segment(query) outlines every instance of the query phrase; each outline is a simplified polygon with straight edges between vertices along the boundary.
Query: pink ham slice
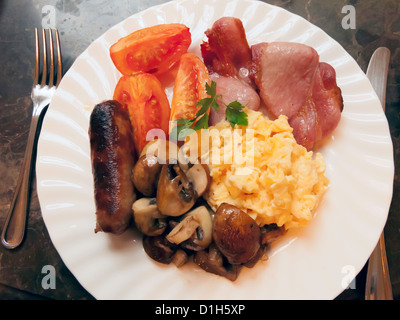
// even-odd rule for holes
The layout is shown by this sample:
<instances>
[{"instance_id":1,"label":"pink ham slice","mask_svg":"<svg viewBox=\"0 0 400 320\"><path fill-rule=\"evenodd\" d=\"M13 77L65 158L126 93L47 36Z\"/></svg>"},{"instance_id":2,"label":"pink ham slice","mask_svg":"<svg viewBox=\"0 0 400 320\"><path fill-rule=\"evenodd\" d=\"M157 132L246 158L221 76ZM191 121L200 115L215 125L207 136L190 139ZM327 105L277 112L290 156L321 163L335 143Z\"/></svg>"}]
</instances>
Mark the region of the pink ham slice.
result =
<instances>
[{"instance_id":1,"label":"pink ham slice","mask_svg":"<svg viewBox=\"0 0 400 320\"><path fill-rule=\"evenodd\" d=\"M303 44L283 42L274 42L272 43L261 43L253 46L252 51L254 78L256 84L260 91L260 95L268 111L277 117L282 114L287 116L297 142L311 151L316 143L331 133L338 126L343 108L343 101L340 88L336 85L336 72L328 63L320 63L318 53L312 48Z\"/></svg>"},{"instance_id":2,"label":"pink ham slice","mask_svg":"<svg viewBox=\"0 0 400 320\"><path fill-rule=\"evenodd\" d=\"M219 106L218 112L211 108L210 115L210 125L215 125L220 121L225 119L225 115L226 105L232 102L237 101L248 108L254 110L259 110L261 101L259 96L257 92L249 85L236 78L228 77L221 76L216 74L211 74L209 78L217 83L216 90L217 95L221 95L221 98L216 99Z\"/></svg>"}]
</instances>

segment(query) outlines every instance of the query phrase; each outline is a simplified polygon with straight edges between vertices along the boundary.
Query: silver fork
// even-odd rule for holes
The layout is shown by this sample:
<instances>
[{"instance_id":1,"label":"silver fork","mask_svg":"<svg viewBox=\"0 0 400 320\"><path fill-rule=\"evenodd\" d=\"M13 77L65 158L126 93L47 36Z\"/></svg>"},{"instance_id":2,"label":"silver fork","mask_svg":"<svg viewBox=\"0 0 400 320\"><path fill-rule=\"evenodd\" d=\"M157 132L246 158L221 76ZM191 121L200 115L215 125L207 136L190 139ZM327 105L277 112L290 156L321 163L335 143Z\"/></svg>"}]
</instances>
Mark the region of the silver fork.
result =
<instances>
[{"instance_id":1,"label":"silver fork","mask_svg":"<svg viewBox=\"0 0 400 320\"><path fill-rule=\"evenodd\" d=\"M36 137L40 117L45 107L49 104L62 77L62 64L60 43L58 30L55 29L57 60L57 70L55 71L55 54L52 29L47 31L43 29L41 33L42 41L42 55L40 54L39 33L37 28L35 28L35 69L33 86L31 94L31 98L33 103L33 110L29 134L24 158L14 195L2 233L1 238L2 244L9 249L13 249L19 246L22 242L24 238L29 202L30 190L32 178L32 169L36 160L32 157L37 141ZM43 57L42 66L40 65L41 56ZM57 77L55 80L55 73Z\"/></svg>"}]
</instances>

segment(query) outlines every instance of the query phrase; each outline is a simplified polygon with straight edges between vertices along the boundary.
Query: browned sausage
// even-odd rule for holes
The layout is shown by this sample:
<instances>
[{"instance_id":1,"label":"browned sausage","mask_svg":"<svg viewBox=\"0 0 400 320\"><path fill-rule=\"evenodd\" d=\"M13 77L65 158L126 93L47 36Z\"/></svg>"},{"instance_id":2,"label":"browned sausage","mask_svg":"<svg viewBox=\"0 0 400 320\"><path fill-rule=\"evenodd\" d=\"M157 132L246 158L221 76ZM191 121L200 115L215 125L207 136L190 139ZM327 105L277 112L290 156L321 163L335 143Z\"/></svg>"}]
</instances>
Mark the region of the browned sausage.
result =
<instances>
[{"instance_id":1,"label":"browned sausage","mask_svg":"<svg viewBox=\"0 0 400 320\"><path fill-rule=\"evenodd\" d=\"M90 137L92 168L94 180L94 190L96 209L96 217L97 221L95 232L101 231L114 234L121 234L127 229L131 222L132 216L132 204L136 200L136 196L132 180L132 172L135 162L135 154L132 129L127 109L123 108L121 104L116 101L106 101L95 106L90 118L89 137Z\"/></svg>"}]
</instances>

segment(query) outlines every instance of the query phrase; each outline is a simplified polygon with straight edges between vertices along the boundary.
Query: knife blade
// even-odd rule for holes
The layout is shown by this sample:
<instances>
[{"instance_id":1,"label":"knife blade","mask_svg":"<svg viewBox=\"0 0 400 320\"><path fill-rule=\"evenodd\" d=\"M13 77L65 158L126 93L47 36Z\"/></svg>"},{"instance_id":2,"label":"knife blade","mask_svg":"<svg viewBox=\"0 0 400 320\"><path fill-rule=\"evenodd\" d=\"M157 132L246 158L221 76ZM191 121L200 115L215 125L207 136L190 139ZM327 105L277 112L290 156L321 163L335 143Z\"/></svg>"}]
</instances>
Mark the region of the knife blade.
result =
<instances>
[{"instance_id":1,"label":"knife blade","mask_svg":"<svg viewBox=\"0 0 400 320\"><path fill-rule=\"evenodd\" d=\"M391 54L389 49L385 47L381 47L376 49L372 56L367 69L367 76L373 87L382 105L383 110L385 111L387 78L389 68L390 56Z\"/></svg>"},{"instance_id":2,"label":"knife blade","mask_svg":"<svg viewBox=\"0 0 400 320\"><path fill-rule=\"evenodd\" d=\"M393 300L392 288L387 261L384 234L383 230L382 232L377 245L369 258L366 281L365 296L365 300ZM390 50L384 47L377 48L372 56L367 69L367 76L371 83L381 103L384 112L385 112L386 94L386 88L390 57Z\"/></svg>"}]
</instances>

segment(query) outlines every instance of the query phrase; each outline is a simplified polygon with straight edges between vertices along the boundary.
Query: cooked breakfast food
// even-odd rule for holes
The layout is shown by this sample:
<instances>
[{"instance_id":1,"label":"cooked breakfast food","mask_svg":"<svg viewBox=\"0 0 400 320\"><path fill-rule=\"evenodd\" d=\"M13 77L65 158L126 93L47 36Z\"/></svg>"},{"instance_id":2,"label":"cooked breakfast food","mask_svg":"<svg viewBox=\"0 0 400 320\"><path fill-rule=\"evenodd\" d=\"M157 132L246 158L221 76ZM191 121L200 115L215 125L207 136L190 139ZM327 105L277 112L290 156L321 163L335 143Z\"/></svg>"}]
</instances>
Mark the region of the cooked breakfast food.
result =
<instances>
[{"instance_id":1,"label":"cooked breakfast food","mask_svg":"<svg viewBox=\"0 0 400 320\"><path fill-rule=\"evenodd\" d=\"M208 97L205 84L209 82L209 76L208 71L202 60L192 53L186 53L180 58L179 66L174 85L173 98L172 96L170 121L172 122L182 118L187 119L193 119L198 111L197 102Z\"/></svg>"},{"instance_id":2,"label":"cooked breakfast food","mask_svg":"<svg viewBox=\"0 0 400 320\"><path fill-rule=\"evenodd\" d=\"M252 54L251 49L247 41L245 30L240 19L229 17L223 17L214 22L213 27L205 31L208 41L201 44L201 50L203 59L211 74L216 73L222 76L238 78L252 85L252 83L250 71L252 67Z\"/></svg>"},{"instance_id":3,"label":"cooked breakfast food","mask_svg":"<svg viewBox=\"0 0 400 320\"><path fill-rule=\"evenodd\" d=\"M263 108L274 116L286 115L293 130L296 141L310 150L321 140L332 133L339 123L343 106L341 91L336 82L336 73L332 66L326 63L320 62L318 53L312 47L298 43L281 42L259 43L250 47L247 41L243 26L239 19L224 17L215 22L210 30L205 31L209 41L202 44L202 54L211 76L215 73L221 76L226 76L238 79L254 88L258 91L263 103Z\"/></svg>"},{"instance_id":4,"label":"cooked breakfast food","mask_svg":"<svg viewBox=\"0 0 400 320\"><path fill-rule=\"evenodd\" d=\"M134 73L141 72L156 74L161 74L167 71L179 61L181 56L187 51L191 43L191 36L189 28L185 25L176 23L177 24L162 24L138 30L119 40L110 48L110 56L116 68L124 75L130 75Z\"/></svg>"},{"instance_id":5,"label":"cooked breakfast food","mask_svg":"<svg viewBox=\"0 0 400 320\"><path fill-rule=\"evenodd\" d=\"M255 257L261 246L260 237L261 239L261 231L256 221L247 214L235 206L223 202L218 208L214 216L213 231L213 238L216 245L228 262L234 265L240 265L248 262Z\"/></svg>"},{"instance_id":6,"label":"cooked breakfast food","mask_svg":"<svg viewBox=\"0 0 400 320\"><path fill-rule=\"evenodd\" d=\"M94 191L96 210L96 217L97 221L95 232L101 231L116 234L121 234L128 228L132 219L132 205L136 198L136 194L131 177L132 172L135 162L135 155L132 129L127 110L123 108L121 104L116 101L105 101L95 106L90 117L89 135L90 139L92 168L94 180Z\"/></svg>"},{"instance_id":7,"label":"cooked breakfast food","mask_svg":"<svg viewBox=\"0 0 400 320\"><path fill-rule=\"evenodd\" d=\"M201 161L209 164L212 182L205 198L213 210L217 211L220 205L224 203L232 204L252 217L261 226L273 224L290 229L306 225L311 219L320 201L328 186L329 181L325 175L325 162L321 154L309 152L295 140L286 116L281 115L277 120L269 120L261 112L246 110L248 117L247 131L243 134L226 121L222 121L201 134L203 146L209 140L214 142L210 147L208 153L202 152ZM197 143L196 139L189 139L182 149L187 154Z\"/></svg>"},{"instance_id":8,"label":"cooked breakfast food","mask_svg":"<svg viewBox=\"0 0 400 320\"><path fill-rule=\"evenodd\" d=\"M258 94L255 89L246 83L237 78L222 76L214 73L210 75L210 79L216 83L216 93L218 97L217 102L219 106L219 110L215 110L213 107L210 111L210 115L209 124L214 125L225 119L226 105L234 101L236 101L251 110L260 110L261 104L261 100Z\"/></svg>"},{"instance_id":9,"label":"cooked breakfast food","mask_svg":"<svg viewBox=\"0 0 400 320\"><path fill-rule=\"evenodd\" d=\"M297 141L310 151L316 143L332 133L340 121L343 105L343 101L340 88L336 85L336 73L332 66L326 63L321 63L317 52L312 48L303 44L282 42L256 44L252 47L255 76L255 82L260 90L260 95L268 110L276 116L283 114L287 116L292 127L294 135Z\"/></svg>"},{"instance_id":10,"label":"cooked breakfast food","mask_svg":"<svg viewBox=\"0 0 400 320\"><path fill-rule=\"evenodd\" d=\"M143 249L150 258L160 263L181 266L190 260L206 271L235 281L243 267L251 268L260 260L265 260L271 243L283 235L287 230L304 226L311 220L329 183L325 173L325 162L322 155L315 151L318 142L332 132L339 122L343 105L340 88L336 84L335 70L328 64L320 61L317 52L311 47L296 43L274 42L249 45L242 22L233 17L223 17L204 33L208 39L201 44L202 59L187 51L191 43L190 29L180 24L159 25L137 31L123 38L111 47L110 54L115 66L123 74L118 82L112 100L98 104L92 112L89 130L94 181L97 223L96 230L121 235L130 225L143 233ZM159 76L166 73L174 77L174 87L171 105ZM149 132L158 131L156 140Z\"/></svg>"},{"instance_id":11,"label":"cooked breakfast food","mask_svg":"<svg viewBox=\"0 0 400 320\"><path fill-rule=\"evenodd\" d=\"M119 102L128 112L132 127L134 137L133 138L137 154L141 153L147 142L147 133L153 129L161 129L165 135L168 131L170 111L170 107L168 99L160 81L154 74L140 72L135 74L122 76L116 86L113 99Z\"/></svg>"}]
</instances>

